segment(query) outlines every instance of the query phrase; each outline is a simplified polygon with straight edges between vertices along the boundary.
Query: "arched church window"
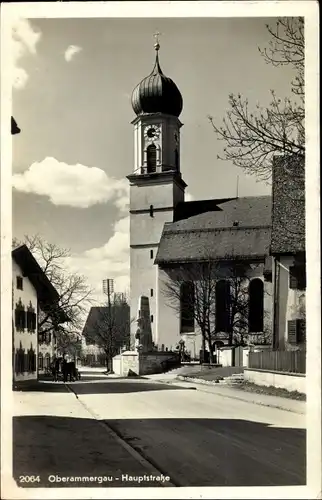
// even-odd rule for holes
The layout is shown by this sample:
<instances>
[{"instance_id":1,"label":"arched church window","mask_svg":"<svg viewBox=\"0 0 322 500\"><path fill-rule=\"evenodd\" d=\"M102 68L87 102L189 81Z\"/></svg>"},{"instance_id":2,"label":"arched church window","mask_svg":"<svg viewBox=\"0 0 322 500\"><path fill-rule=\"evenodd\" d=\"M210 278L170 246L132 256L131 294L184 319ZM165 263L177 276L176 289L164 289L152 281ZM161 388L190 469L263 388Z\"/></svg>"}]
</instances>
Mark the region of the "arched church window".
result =
<instances>
[{"instance_id":1,"label":"arched church window","mask_svg":"<svg viewBox=\"0 0 322 500\"><path fill-rule=\"evenodd\" d=\"M216 332L225 332L227 333L231 331L230 311L231 301L231 296L230 285L228 281L224 280L221 280L216 283L215 296L215 310Z\"/></svg>"},{"instance_id":2,"label":"arched church window","mask_svg":"<svg viewBox=\"0 0 322 500\"><path fill-rule=\"evenodd\" d=\"M194 284L192 281L188 281L182 283L180 287L180 329L182 333L194 331L194 319L195 299L195 295Z\"/></svg>"},{"instance_id":3,"label":"arched church window","mask_svg":"<svg viewBox=\"0 0 322 500\"><path fill-rule=\"evenodd\" d=\"M263 323L264 317L264 289L263 280L257 278L250 281L249 288L249 315L248 320L249 332L262 332L264 327Z\"/></svg>"},{"instance_id":4,"label":"arched church window","mask_svg":"<svg viewBox=\"0 0 322 500\"><path fill-rule=\"evenodd\" d=\"M147 151L147 172L150 173L156 172L157 154L157 149L155 145L153 144L152 144L148 146Z\"/></svg>"}]
</instances>

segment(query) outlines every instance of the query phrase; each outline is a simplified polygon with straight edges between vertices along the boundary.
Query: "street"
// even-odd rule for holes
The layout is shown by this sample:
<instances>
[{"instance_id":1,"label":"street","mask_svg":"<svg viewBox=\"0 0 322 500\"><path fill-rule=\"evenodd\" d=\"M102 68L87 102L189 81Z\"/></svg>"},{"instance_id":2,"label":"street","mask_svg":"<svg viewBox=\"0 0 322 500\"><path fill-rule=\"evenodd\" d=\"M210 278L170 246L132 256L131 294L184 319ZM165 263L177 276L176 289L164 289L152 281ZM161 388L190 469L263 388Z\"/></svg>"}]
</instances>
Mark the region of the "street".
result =
<instances>
[{"instance_id":1,"label":"street","mask_svg":"<svg viewBox=\"0 0 322 500\"><path fill-rule=\"evenodd\" d=\"M37 391L15 393L15 414L13 430L13 464L14 476L18 483L21 475L40 475L41 483L34 483L27 486L75 486L75 484L50 482L49 475L76 476L92 475L109 477L110 486L262 486L305 485L305 415L250 403L219 394L194 390L186 383L178 386L145 379L128 379L93 377L85 373L82 381L69 384L69 389L62 384L42 383ZM147 475L170 477L168 484L158 481L129 484L128 478ZM93 486L93 484L82 484L79 486ZM107 486L103 483L94 486Z\"/></svg>"}]
</instances>

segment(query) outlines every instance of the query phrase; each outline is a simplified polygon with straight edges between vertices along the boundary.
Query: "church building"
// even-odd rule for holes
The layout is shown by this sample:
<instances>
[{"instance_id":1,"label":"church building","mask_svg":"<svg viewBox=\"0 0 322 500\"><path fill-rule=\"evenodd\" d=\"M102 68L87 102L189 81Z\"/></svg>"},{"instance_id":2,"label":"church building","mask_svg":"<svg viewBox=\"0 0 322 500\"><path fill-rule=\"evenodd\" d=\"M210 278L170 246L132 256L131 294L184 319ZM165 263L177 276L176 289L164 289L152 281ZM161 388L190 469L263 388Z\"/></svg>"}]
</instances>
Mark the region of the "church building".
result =
<instances>
[{"instance_id":1,"label":"church building","mask_svg":"<svg viewBox=\"0 0 322 500\"><path fill-rule=\"evenodd\" d=\"M149 297L153 343L159 349L174 349L180 340L184 340L187 349L193 358L198 358L202 343L200 330L191 311L186 314L184 294L190 289L183 283L182 294L170 304L165 291L175 269L183 266L187 269L197 263L211 261L218 263L223 275L216 288L214 341L223 344L231 343L232 339L229 323L223 320L223 312L229 302L232 263L242 263L244 280L247 285L247 313L248 317L247 340L256 343L271 343L274 307L273 300L271 241L272 196L238 197L185 202L185 185L180 158L180 135L182 124L179 118L183 107L183 100L177 85L161 71L159 59L159 43L155 43L156 59L152 72L137 85L132 94L132 106L136 116L132 123L134 130L134 170L127 178L130 184L130 296L131 318L136 318L140 295ZM133 345L137 324L132 321L131 337Z\"/></svg>"}]
</instances>

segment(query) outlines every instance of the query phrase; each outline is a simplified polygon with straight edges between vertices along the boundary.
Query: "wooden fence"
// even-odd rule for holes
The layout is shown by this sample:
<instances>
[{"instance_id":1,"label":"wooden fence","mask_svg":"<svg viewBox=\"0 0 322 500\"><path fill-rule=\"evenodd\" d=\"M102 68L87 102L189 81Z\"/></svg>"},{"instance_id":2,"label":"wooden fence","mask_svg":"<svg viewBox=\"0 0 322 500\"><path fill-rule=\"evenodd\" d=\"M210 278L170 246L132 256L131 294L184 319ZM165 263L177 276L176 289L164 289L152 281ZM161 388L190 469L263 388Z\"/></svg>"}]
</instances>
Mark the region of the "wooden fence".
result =
<instances>
[{"instance_id":1,"label":"wooden fence","mask_svg":"<svg viewBox=\"0 0 322 500\"><path fill-rule=\"evenodd\" d=\"M292 373L299 373L306 374L306 355L305 351L293 351L271 350L264 350L260 352L249 352L249 360L248 364L249 368Z\"/></svg>"}]
</instances>

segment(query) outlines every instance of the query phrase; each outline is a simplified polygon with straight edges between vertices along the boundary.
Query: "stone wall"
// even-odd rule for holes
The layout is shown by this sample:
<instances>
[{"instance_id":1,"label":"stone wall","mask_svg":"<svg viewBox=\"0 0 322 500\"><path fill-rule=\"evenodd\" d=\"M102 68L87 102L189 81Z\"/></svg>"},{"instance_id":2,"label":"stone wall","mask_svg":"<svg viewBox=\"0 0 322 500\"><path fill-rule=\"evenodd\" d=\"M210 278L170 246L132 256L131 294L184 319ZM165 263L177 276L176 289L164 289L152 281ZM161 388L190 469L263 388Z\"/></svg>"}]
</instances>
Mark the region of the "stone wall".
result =
<instances>
[{"instance_id":1,"label":"stone wall","mask_svg":"<svg viewBox=\"0 0 322 500\"><path fill-rule=\"evenodd\" d=\"M119 374L122 376L129 376L127 375L132 372L137 375L147 375L157 373L161 373L172 367L179 366L180 362L178 353L172 352L157 351L149 353L139 353L136 351L126 351L121 354L121 359L118 367Z\"/></svg>"},{"instance_id":2,"label":"stone wall","mask_svg":"<svg viewBox=\"0 0 322 500\"><path fill-rule=\"evenodd\" d=\"M150 353L144 353L140 354L140 375L147 375L157 373L162 373L176 366L180 366L180 361L178 353L172 352L155 351Z\"/></svg>"},{"instance_id":3,"label":"stone wall","mask_svg":"<svg viewBox=\"0 0 322 500\"><path fill-rule=\"evenodd\" d=\"M306 394L306 378L304 374L298 374L278 372L248 368L244 370L244 377L246 381L259 385L268 387L269 386L285 389L291 392L296 391L303 394Z\"/></svg>"}]
</instances>

